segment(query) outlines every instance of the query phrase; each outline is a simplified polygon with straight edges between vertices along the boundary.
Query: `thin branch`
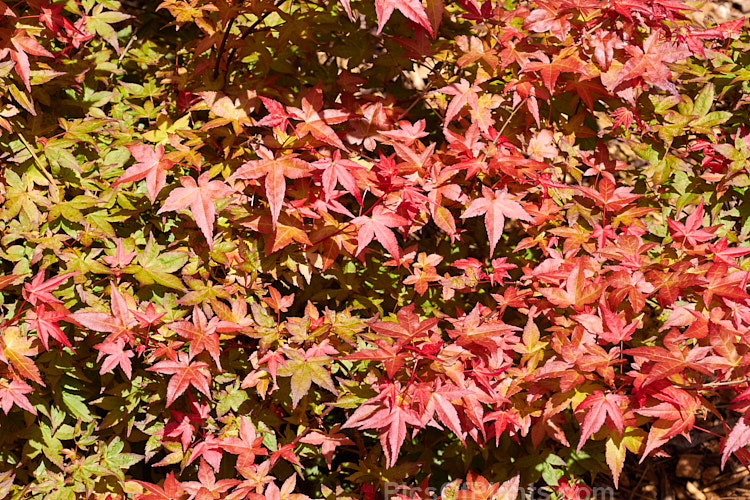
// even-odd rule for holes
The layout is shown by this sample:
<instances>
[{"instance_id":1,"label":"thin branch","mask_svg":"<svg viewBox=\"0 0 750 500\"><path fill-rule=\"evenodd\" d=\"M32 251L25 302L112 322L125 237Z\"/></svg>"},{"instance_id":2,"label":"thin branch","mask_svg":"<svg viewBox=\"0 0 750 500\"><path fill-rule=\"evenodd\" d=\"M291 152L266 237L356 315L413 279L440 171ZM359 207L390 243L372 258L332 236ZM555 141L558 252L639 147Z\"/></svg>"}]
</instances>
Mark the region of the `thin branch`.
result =
<instances>
[{"instance_id":1,"label":"thin branch","mask_svg":"<svg viewBox=\"0 0 750 500\"><path fill-rule=\"evenodd\" d=\"M709 382L701 384L693 384L689 385L679 386L680 389L689 390L698 390L715 388L728 387L750 383L750 378L738 379L740 380L727 381Z\"/></svg>"},{"instance_id":2,"label":"thin branch","mask_svg":"<svg viewBox=\"0 0 750 500\"><path fill-rule=\"evenodd\" d=\"M232 27L237 17L232 17L228 23L226 28L217 54L217 58L214 70L213 77L215 79L217 79L220 68L220 64L227 40Z\"/></svg>"},{"instance_id":3,"label":"thin branch","mask_svg":"<svg viewBox=\"0 0 750 500\"><path fill-rule=\"evenodd\" d=\"M485 161L490 150L495 147L500 138L503 134L508 125L512 120L515 116L518 110L525 104L529 97L525 97L512 111L508 118L498 132L496 136L490 144L485 150L482 156L481 162Z\"/></svg>"},{"instance_id":4,"label":"thin branch","mask_svg":"<svg viewBox=\"0 0 750 500\"><path fill-rule=\"evenodd\" d=\"M130 38L127 44L123 49L118 59L118 65L121 65L123 59L130 48L131 46L137 38L136 34L133 34Z\"/></svg>"},{"instance_id":5,"label":"thin branch","mask_svg":"<svg viewBox=\"0 0 750 500\"><path fill-rule=\"evenodd\" d=\"M241 41L246 39L261 23L265 21L265 18L275 11L270 11L265 13L243 31L239 39ZM226 87L230 66L236 53L236 47L233 47L228 54L226 65L225 80L225 85ZM274 8L278 9L286 0L276 0L274 3ZM215 71L214 78L219 74ZM217 62L217 69L218 67L218 61Z\"/></svg>"}]
</instances>

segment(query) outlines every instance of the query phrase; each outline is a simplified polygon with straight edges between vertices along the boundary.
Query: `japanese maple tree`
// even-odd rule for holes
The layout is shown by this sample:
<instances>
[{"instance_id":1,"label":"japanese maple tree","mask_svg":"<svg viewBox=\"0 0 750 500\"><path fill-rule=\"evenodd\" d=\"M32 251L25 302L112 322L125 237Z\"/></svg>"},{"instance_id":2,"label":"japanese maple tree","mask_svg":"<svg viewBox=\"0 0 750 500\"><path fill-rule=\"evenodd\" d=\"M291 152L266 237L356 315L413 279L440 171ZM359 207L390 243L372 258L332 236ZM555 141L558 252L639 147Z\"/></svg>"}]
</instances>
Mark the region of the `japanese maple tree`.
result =
<instances>
[{"instance_id":1,"label":"japanese maple tree","mask_svg":"<svg viewBox=\"0 0 750 500\"><path fill-rule=\"evenodd\" d=\"M401 498L427 498L438 485L442 499L514 498L527 486L545 487L558 498L578 498L603 474L618 488L624 467L670 454L675 439L713 430L721 466L750 460L750 193L750 34L742 19L717 25L688 1L457 0L194 1L34 0L0 5L0 482L0 498L254 499L372 498L389 492Z\"/></svg>"}]
</instances>

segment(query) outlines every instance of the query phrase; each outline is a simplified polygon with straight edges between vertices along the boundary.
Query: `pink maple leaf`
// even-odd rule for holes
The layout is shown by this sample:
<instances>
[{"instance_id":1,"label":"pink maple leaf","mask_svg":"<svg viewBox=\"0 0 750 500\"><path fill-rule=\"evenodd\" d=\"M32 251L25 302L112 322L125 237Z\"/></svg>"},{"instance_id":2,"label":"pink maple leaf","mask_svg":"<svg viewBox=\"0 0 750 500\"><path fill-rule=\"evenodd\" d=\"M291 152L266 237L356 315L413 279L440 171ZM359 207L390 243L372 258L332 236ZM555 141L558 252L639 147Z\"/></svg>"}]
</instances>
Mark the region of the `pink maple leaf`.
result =
<instances>
[{"instance_id":1,"label":"pink maple leaf","mask_svg":"<svg viewBox=\"0 0 750 500\"><path fill-rule=\"evenodd\" d=\"M13 378L10 382L0 378L0 406L7 415L14 404L19 407L24 409L35 415L38 413L31 404L25 394L33 392L33 388L21 380Z\"/></svg>"},{"instance_id":2,"label":"pink maple leaf","mask_svg":"<svg viewBox=\"0 0 750 500\"><path fill-rule=\"evenodd\" d=\"M215 219L215 210L214 199L227 197L234 191L222 181L216 180L210 181L210 172L205 172L199 176L197 183L192 177L186 176L179 178L183 187L172 191L162 207L157 213L160 214L164 212L184 209L189 207L195 221L208 242L209 248L213 249L213 227Z\"/></svg>"},{"instance_id":3,"label":"pink maple leaf","mask_svg":"<svg viewBox=\"0 0 750 500\"><path fill-rule=\"evenodd\" d=\"M408 220L392 212L388 211L382 206L378 205L373 209L371 217L363 216L354 218L351 222L359 226L357 254L360 254L365 247L371 242L373 238L377 239L390 254L398 260L400 253L397 241L393 232L390 228L404 226L409 224Z\"/></svg>"},{"instance_id":4,"label":"pink maple leaf","mask_svg":"<svg viewBox=\"0 0 750 500\"><path fill-rule=\"evenodd\" d=\"M311 168L309 163L298 158L293 154L276 157L271 151L261 145L256 151L261 159L248 161L229 177L230 181L237 179L257 179L265 176L265 189L271 213L273 227L277 224L286 191L286 178L295 179L311 176Z\"/></svg>"},{"instance_id":5,"label":"pink maple leaf","mask_svg":"<svg viewBox=\"0 0 750 500\"><path fill-rule=\"evenodd\" d=\"M111 186L115 186L124 183L137 181L145 178L149 198L153 204L159 192L166 185L166 170L170 170L174 163L164 157L165 153L164 148L161 144L154 148L144 144L129 145L128 148L135 159L137 163L126 170Z\"/></svg>"},{"instance_id":6,"label":"pink maple leaf","mask_svg":"<svg viewBox=\"0 0 750 500\"><path fill-rule=\"evenodd\" d=\"M470 84L467 80L462 78L459 82L443 87L437 91L454 96L447 108L444 122L446 126L457 115L464 105L468 104L472 111L476 111L478 107L478 93L482 89L475 84Z\"/></svg>"},{"instance_id":7,"label":"pink maple leaf","mask_svg":"<svg viewBox=\"0 0 750 500\"><path fill-rule=\"evenodd\" d=\"M482 191L483 197L474 200L467 209L461 216L461 218L467 218L485 215L485 224L490 242L490 255L492 255L499 240L502 235L504 228L505 217L510 217L530 223L533 219L523 208L518 202L510 198L507 189L498 190L493 192L490 188L483 186Z\"/></svg>"},{"instance_id":8,"label":"pink maple leaf","mask_svg":"<svg viewBox=\"0 0 750 500\"><path fill-rule=\"evenodd\" d=\"M132 375L132 366L130 358L134 357L134 353L131 349L124 350L125 343L125 339L121 337L114 341L109 341L95 345L94 348L98 350L97 362L106 354L106 358L100 369L100 374L108 373L119 365L128 378L131 379Z\"/></svg>"}]
</instances>

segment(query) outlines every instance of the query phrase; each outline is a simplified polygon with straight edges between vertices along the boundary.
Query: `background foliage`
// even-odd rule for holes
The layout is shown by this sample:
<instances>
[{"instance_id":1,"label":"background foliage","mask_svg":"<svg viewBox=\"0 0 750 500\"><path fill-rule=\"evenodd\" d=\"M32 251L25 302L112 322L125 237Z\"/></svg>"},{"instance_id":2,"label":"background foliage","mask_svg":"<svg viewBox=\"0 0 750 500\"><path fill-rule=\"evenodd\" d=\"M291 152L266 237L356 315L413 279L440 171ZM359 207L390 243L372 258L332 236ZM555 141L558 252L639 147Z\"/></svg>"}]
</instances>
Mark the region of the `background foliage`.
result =
<instances>
[{"instance_id":1,"label":"background foliage","mask_svg":"<svg viewBox=\"0 0 750 500\"><path fill-rule=\"evenodd\" d=\"M626 459L659 454L673 438L701 432L709 418L720 420L722 466L733 454L746 463L749 441L750 221L749 36L741 21L703 27L693 19L695 5L669 0L537 0L521 3L471 0L284 1L167 0L159 4L91 0L45 3L38 0L0 6L0 315L0 498L239 498L377 497L389 481L424 488L454 481L443 498L513 498L518 487L546 484L565 497L602 472L617 483Z\"/></svg>"}]
</instances>

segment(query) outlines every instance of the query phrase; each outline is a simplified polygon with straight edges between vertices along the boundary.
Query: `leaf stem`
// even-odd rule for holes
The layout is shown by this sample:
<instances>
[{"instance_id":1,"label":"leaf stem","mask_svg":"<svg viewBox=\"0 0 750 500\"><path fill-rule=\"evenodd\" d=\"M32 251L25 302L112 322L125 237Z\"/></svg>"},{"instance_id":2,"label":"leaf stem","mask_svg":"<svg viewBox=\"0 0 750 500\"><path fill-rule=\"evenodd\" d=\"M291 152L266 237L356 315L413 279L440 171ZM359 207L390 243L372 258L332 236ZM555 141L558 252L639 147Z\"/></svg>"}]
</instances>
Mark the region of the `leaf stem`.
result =
<instances>
[{"instance_id":1,"label":"leaf stem","mask_svg":"<svg viewBox=\"0 0 750 500\"><path fill-rule=\"evenodd\" d=\"M524 99L515 106L511 113L498 132L496 136L490 144L485 150L480 161L483 163L486 159L489 151L494 148L510 122L511 122L520 108L525 104L529 97L525 97Z\"/></svg>"},{"instance_id":2,"label":"leaf stem","mask_svg":"<svg viewBox=\"0 0 750 500\"><path fill-rule=\"evenodd\" d=\"M56 184L55 180L43 165L40 160L36 153L21 132L17 132L17 134L26 148L34 159L37 166L47 179L52 185Z\"/></svg>"},{"instance_id":3,"label":"leaf stem","mask_svg":"<svg viewBox=\"0 0 750 500\"><path fill-rule=\"evenodd\" d=\"M16 322L20 318L21 314L32 310L32 308L27 309L23 309L27 302L25 298L21 304L17 313L11 318L0 324L0 328L4 328Z\"/></svg>"}]
</instances>

